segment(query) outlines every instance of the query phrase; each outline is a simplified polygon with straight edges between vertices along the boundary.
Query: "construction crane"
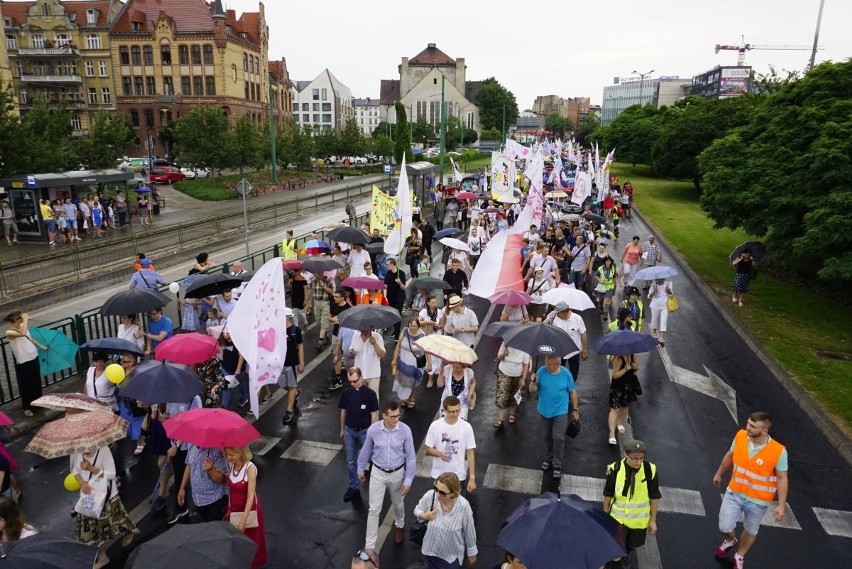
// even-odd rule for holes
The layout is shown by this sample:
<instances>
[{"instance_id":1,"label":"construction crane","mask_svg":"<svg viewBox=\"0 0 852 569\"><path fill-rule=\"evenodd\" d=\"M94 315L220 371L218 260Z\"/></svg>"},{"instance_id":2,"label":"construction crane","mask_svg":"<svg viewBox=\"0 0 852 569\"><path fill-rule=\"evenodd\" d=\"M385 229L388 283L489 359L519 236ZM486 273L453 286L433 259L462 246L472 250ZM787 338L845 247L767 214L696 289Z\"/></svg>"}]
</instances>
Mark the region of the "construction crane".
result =
<instances>
[{"instance_id":1,"label":"construction crane","mask_svg":"<svg viewBox=\"0 0 852 569\"><path fill-rule=\"evenodd\" d=\"M801 50L810 51L813 46L797 45L758 45L746 43L743 35L741 38L741 45L737 45L715 44L715 53L718 54L721 50L734 51L738 52L737 66L745 66L745 55L747 51L754 50ZM816 49L821 50L821 46Z\"/></svg>"}]
</instances>

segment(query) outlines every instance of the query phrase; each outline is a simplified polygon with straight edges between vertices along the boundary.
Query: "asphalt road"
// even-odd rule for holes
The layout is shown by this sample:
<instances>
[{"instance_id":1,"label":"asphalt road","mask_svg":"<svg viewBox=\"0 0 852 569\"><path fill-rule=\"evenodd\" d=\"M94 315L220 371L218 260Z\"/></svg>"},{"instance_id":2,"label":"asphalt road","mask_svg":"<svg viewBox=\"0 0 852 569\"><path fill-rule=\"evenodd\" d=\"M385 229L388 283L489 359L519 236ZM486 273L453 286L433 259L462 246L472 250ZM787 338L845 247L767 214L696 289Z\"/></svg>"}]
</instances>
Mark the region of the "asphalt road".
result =
<instances>
[{"instance_id":1,"label":"asphalt road","mask_svg":"<svg viewBox=\"0 0 852 569\"><path fill-rule=\"evenodd\" d=\"M658 535L632 561L640 569L718 568L731 566L712 557L719 538L716 521L722 492L710 482L721 458L749 413L761 409L774 415L773 434L790 452L790 491L788 516L782 526L765 525L746 562L749 569L788 567L852 567L852 498L842 491L852 478L852 471L756 357L722 319L717 310L686 277L674 277L674 287L682 308L670 317L666 346L640 357L640 378L645 392L630 411L634 435L648 443L648 460L657 464L663 489ZM342 497L347 485L345 455L338 437L338 393L328 391L331 366L328 350L315 356L316 328L305 334L309 370L300 380L303 413L295 426L281 426L284 405L279 394L265 406L257 425L264 438L256 444L260 496L265 511L270 568L346 568L353 552L363 546L367 502L343 503ZM498 341L482 336L477 346L478 405L469 416L477 437L477 491L471 499L475 512L480 552L478 566L491 568L502 554L494 544L504 518L526 498L544 491L560 491L598 500L605 466L619 457L607 443L606 423L608 382L604 357L593 355L582 365L578 383L583 426L578 438L567 441L561 486L537 469L544 453L533 400L522 403L516 424L495 432L492 426L495 419L493 365ZM25 440L10 445L21 464L19 475L26 496L23 503L30 521L45 531L71 535L74 527L68 514L77 497L61 488L68 460L46 461L22 452ZM143 541L164 530L164 518L148 514L147 497L158 475L151 456L132 457L133 443L123 440L115 452L123 478L122 495L127 508L140 523ZM416 409L404 411L403 419L412 429L418 450L439 406L438 392L420 387ZM384 539L388 528L385 511L380 553L382 568L413 568L425 566L419 553L409 542L399 547ZM735 391L733 416L730 403L695 390L687 385L706 391L717 382L708 370ZM418 476L406 504L407 522L413 522L413 505L430 487L429 478ZM594 310L583 312L590 343L603 332L603 323ZM646 236L648 231L636 220L623 223L619 250L633 233ZM484 326L491 306L485 300L468 299ZM115 567L122 567L122 553L116 544L108 551ZM389 394L392 380L386 371L380 389ZM419 469L428 475L428 461ZM666 264L672 259L664 250Z\"/></svg>"}]
</instances>

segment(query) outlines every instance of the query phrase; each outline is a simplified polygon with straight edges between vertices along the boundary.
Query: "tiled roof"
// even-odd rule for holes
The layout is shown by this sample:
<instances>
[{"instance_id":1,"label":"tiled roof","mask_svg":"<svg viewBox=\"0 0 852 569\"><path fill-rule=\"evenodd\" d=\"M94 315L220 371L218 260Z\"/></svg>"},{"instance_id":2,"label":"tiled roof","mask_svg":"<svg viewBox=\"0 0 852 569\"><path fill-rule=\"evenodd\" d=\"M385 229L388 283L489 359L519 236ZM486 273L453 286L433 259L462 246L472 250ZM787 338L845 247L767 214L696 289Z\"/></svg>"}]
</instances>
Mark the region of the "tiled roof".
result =
<instances>
[{"instance_id":1,"label":"tiled roof","mask_svg":"<svg viewBox=\"0 0 852 569\"><path fill-rule=\"evenodd\" d=\"M174 20L177 31L182 32L203 32L212 31L213 25L211 14L211 7L203 0L128 0L127 5L113 26L113 31L120 32L133 32L133 22L144 21L143 31L152 31L153 26L159 19L161 10Z\"/></svg>"},{"instance_id":2,"label":"tiled roof","mask_svg":"<svg viewBox=\"0 0 852 569\"><path fill-rule=\"evenodd\" d=\"M295 89L299 92L303 91L306 88L313 82L311 81L294 81L293 84Z\"/></svg>"},{"instance_id":3,"label":"tiled roof","mask_svg":"<svg viewBox=\"0 0 852 569\"><path fill-rule=\"evenodd\" d=\"M377 106L381 103L378 99L372 98L355 98L351 101L354 107L360 107Z\"/></svg>"},{"instance_id":4,"label":"tiled roof","mask_svg":"<svg viewBox=\"0 0 852 569\"><path fill-rule=\"evenodd\" d=\"M400 80L381 80L380 89L380 105L392 105L400 99Z\"/></svg>"},{"instance_id":5,"label":"tiled roof","mask_svg":"<svg viewBox=\"0 0 852 569\"><path fill-rule=\"evenodd\" d=\"M455 66L456 64L455 60L451 58L439 49L433 44L430 43L424 50L408 61L409 65L421 65L430 66L434 65L447 66Z\"/></svg>"},{"instance_id":6,"label":"tiled roof","mask_svg":"<svg viewBox=\"0 0 852 569\"><path fill-rule=\"evenodd\" d=\"M76 13L76 23L83 25L86 23L86 9L94 9L99 12L96 26L106 26L109 13L109 0L90 0L88 1L68 1L62 2L62 6L65 7L67 14ZM36 3L31 1L23 2L2 1L2 10L4 17L12 17L20 24L25 23L27 19L29 8Z\"/></svg>"}]
</instances>

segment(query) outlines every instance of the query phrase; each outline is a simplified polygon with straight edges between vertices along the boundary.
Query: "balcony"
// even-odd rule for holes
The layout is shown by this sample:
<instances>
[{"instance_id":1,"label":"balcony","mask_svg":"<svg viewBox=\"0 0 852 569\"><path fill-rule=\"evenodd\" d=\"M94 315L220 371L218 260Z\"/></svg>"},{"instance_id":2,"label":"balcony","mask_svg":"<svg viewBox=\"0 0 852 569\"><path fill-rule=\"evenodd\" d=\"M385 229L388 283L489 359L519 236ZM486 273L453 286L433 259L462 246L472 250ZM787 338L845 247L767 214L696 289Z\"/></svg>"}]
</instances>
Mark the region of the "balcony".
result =
<instances>
[{"instance_id":1,"label":"balcony","mask_svg":"<svg viewBox=\"0 0 852 569\"><path fill-rule=\"evenodd\" d=\"M43 84L52 84L67 85L71 84L76 85L81 85L83 81L82 76L76 75L21 75L21 81L26 83Z\"/></svg>"},{"instance_id":2,"label":"balcony","mask_svg":"<svg viewBox=\"0 0 852 569\"><path fill-rule=\"evenodd\" d=\"M64 47L60 48L19 48L17 51L17 55L21 57L32 58L59 58L76 59L81 57L81 53L78 49L70 47Z\"/></svg>"}]
</instances>

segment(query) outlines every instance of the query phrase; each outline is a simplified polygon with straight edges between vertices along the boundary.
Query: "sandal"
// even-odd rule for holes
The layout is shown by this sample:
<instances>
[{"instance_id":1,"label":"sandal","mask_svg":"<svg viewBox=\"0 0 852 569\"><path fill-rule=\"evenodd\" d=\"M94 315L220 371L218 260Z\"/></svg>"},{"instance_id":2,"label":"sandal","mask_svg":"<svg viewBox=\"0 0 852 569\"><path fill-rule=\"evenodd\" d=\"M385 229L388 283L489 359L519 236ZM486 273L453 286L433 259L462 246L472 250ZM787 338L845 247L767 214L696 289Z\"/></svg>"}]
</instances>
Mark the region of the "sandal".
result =
<instances>
[{"instance_id":1,"label":"sandal","mask_svg":"<svg viewBox=\"0 0 852 569\"><path fill-rule=\"evenodd\" d=\"M502 429L504 424L503 420L497 420L493 425L495 429Z\"/></svg>"},{"instance_id":2,"label":"sandal","mask_svg":"<svg viewBox=\"0 0 852 569\"><path fill-rule=\"evenodd\" d=\"M510 414L508 419L508 423L511 424L515 424L516 418L514 414Z\"/></svg>"}]
</instances>

